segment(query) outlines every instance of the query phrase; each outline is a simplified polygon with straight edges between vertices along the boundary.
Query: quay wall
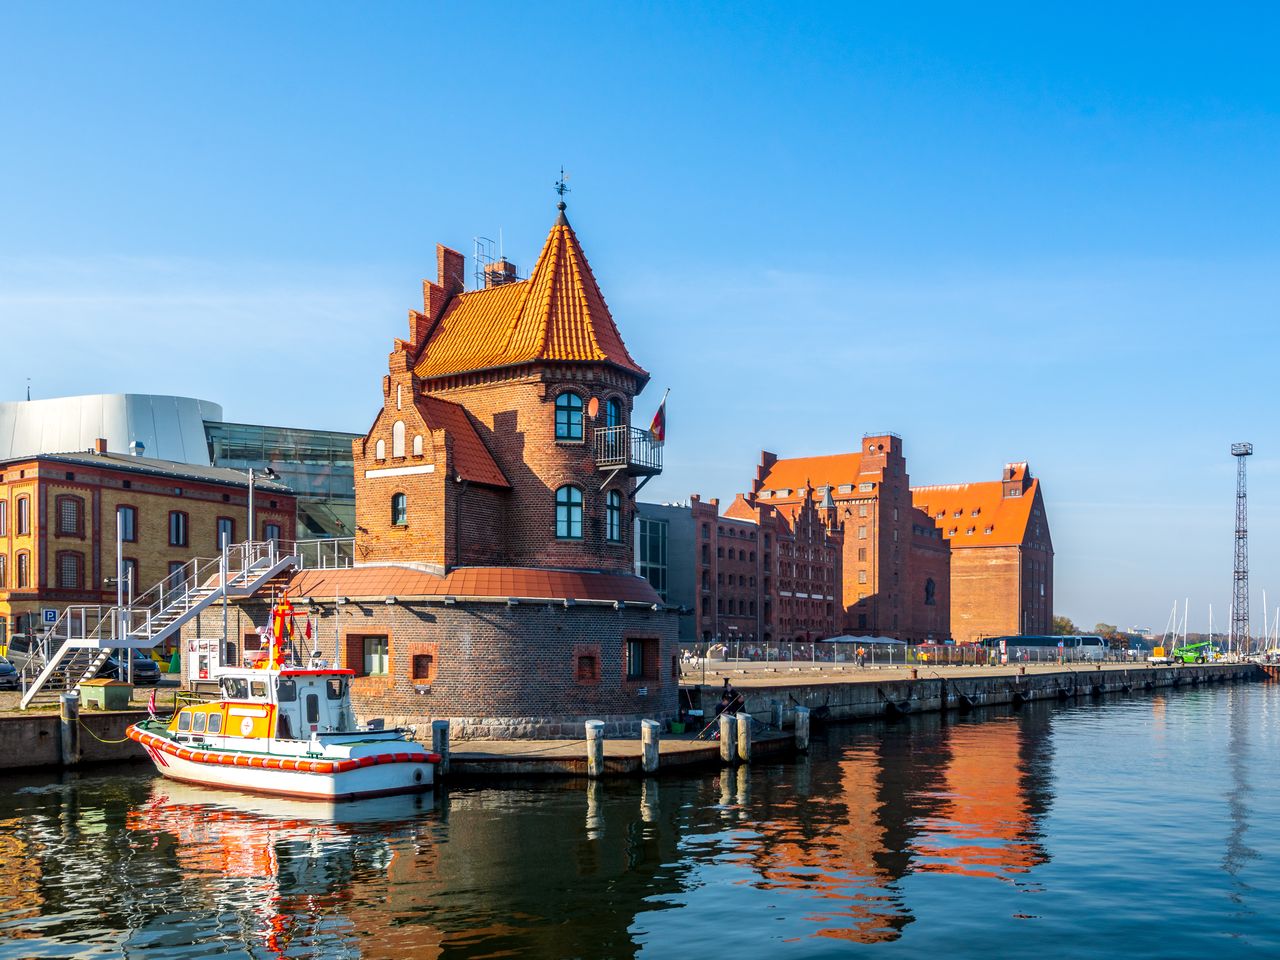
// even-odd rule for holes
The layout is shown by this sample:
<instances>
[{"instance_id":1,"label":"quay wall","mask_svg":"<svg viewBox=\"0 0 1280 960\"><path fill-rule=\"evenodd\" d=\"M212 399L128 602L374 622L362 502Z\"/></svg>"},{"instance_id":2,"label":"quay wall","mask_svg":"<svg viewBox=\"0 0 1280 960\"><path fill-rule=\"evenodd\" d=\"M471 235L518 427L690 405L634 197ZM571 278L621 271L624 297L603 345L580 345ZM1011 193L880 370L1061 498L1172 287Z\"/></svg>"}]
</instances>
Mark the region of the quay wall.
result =
<instances>
[{"instance_id":1,"label":"quay wall","mask_svg":"<svg viewBox=\"0 0 1280 960\"><path fill-rule=\"evenodd\" d=\"M24 714L0 716L0 770L9 770L67 766L61 755L60 717L56 714ZM131 724L147 717L146 711L97 712L85 711L80 714L79 763L85 764L141 760L146 759L146 754L139 744L125 738L125 730Z\"/></svg>"},{"instance_id":2,"label":"quay wall","mask_svg":"<svg viewBox=\"0 0 1280 960\"><path fill-rule=\"evenodd\" d=\"M783 706L784 723L790 723L797 705L822 712L830 722L876 718L897 713L925 712L1017 704L1034 701L1084 699L1108 694L1265 679L1264 673L1253 663L1170 667L1136 666L1130 669L1082 670L1024 675L1003 671L992 675L954 677L922 672L917 679L896 679L879 682L861 675L855 680L842 679L816 683L779 678L778 684L755 684L738 687L745 700L745 710L758 719L768 721L776 703ZM712 717L721 692L717 686L687 688L694 706L700 706Z\"/></svg>"}]
</instances>

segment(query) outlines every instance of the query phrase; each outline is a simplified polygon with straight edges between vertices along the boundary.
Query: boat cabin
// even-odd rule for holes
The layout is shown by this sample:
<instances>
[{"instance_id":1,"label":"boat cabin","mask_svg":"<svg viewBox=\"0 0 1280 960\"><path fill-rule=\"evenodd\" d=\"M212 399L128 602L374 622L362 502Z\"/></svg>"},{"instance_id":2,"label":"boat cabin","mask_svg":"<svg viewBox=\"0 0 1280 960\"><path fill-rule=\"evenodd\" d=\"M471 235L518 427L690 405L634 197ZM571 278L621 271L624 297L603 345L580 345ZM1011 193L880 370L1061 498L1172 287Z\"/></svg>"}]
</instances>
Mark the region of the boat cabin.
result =
<instances>
[{"instance_id":1,"label":"boat cabin","mask_svg":"<svg viewBox=\"0 0 1280 960\"><path fill-rule=\"evenodd\" d=\"M253 669L228 669L218 673L222 700L184 707L174 716L168 728L179 736L267 738L282 740L307 740L328 734L352 734L360 731L350 702L350 681L355 671L338 669L286 669L276 671Z\"/></svg>"}]
</instances>

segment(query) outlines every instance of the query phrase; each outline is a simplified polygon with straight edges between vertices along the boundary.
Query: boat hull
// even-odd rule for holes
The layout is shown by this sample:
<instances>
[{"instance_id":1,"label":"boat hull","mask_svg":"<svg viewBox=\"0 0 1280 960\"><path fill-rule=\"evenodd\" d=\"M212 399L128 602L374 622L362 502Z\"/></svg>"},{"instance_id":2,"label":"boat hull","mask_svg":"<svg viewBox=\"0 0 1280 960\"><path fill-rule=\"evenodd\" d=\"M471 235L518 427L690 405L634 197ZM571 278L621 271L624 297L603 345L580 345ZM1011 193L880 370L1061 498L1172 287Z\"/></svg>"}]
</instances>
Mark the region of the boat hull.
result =
<instances>
[{"instance_id":1,"label":"boat hull","mask_svg":"<svg viewBox=\"0 0 1280 960\"><path fill-rule=\"evenodd\" d=\"M127 734L142 745L162 776L181 782L254 793L311 800L334 801L419 792L433 789L434 767L439 758L420 749L391 752L348 760L293 758L183 746L135 726L128 727Z\"/></svg>"}]
</instances>

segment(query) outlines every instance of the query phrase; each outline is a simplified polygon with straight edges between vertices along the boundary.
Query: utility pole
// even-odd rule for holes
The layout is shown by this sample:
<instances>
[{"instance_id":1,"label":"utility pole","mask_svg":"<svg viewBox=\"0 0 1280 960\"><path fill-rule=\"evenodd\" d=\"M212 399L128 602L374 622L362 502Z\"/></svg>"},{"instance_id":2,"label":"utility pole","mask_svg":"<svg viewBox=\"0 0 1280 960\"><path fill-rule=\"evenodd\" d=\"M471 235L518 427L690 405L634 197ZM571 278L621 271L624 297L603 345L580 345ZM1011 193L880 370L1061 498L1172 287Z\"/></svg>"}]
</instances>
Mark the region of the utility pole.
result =
<instances>
[{"instance_id":1,"label":"utility pole","mask_svg":"<svg viewBox=\"0 0 1280 960\"><path fill-rule=\"evenodd\" d=\"M1246 457L1252 455L1253 447L1251 443L1234 443L1231 447L1231 454L1237 458L1237 479L1232 624L1237 650L1246 655L1252 652L1251 645L1249 607L1248 570L1247 494Z\"/></svg>"}]
</instances>

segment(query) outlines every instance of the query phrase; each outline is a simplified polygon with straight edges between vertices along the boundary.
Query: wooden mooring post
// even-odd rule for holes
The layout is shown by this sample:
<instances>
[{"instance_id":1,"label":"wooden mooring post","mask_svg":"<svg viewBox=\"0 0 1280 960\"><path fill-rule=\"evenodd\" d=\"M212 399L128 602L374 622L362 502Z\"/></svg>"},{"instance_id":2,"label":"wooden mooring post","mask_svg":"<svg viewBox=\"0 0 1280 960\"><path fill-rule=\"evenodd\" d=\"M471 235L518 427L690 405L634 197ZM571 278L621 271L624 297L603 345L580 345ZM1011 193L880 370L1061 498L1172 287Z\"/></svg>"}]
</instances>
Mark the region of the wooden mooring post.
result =
<instances>
[{"instance_id":1,"label":"wooden mooring post","mask_svg":"<svg viewBox=\"0 0 1280 960\"><path fill-rule=\"evenodd\" d=\"M63 766L72 766L78 764L81 758L79 720L80 695L78 691L70 691L60 694L60 761Z\"/></svg>"},{"instance_id":2,"label":"wooden mooring post","mask_svg":"<svg viewBox=\"0 0 1280 960\"><path fill-rule=\"evenodd\" d=\"M723 713L718 717L720 737L720 756L723 763L728 764L735 763L737 755L737 742L736 717L728 713Z\"/></svg>"},{"instance_id":3,"label":"wooden mooring post","mask_svg":"<svg viewBox=\"0 0 1280 960\"><path fill-rule=\"evenodd\" d=\"M588 720L585 724L587 755L587 774L589 778L598 778L604 775L604 722L595 720Z\"/></svg>"},{"instance_id":4,"label":"wooden mooring post","mask_svg":"<svg viewBox=\"0 0 1280 960\"><path fill-rule=\"evenodd\" d=\"M652 774L657 772L659 764L659 747L661 724L654 720L642 720L641 727L642 769L645 774Z\"/></svg>"}]
</instances>

